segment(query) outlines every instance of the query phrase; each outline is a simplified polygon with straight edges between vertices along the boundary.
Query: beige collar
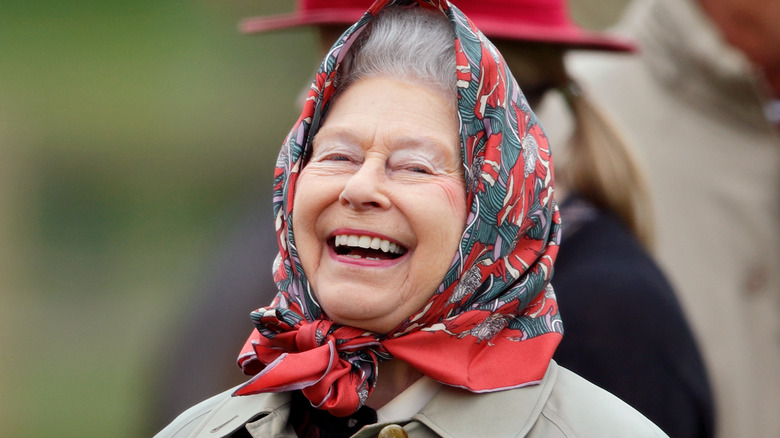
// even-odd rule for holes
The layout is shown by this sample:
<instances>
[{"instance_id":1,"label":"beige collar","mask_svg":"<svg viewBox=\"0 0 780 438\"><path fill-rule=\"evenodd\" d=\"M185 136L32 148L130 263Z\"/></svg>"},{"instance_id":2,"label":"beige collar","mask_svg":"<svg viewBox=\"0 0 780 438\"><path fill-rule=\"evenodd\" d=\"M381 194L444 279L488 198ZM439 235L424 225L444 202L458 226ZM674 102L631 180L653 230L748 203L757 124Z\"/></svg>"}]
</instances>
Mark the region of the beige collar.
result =
<instances>
[{"instance_id":1,"label":"beige collar","mask_svg":"<svg viewBox=\"0 0 780 438\"><path fill-rule=\"evenodd\" d=\"M424 375L408 388L399 394L384 406L377 410L377 415L378 421L383 423L409 419L431 400L443 385Z\"/></svg>"},{"instance_id":2,"label":"beige collar","mask_svg":"<svg viewBox=\"0 0 780 438\"><path fill-rule=\"evenodd\" d=\"M420 422L442 437L469 438L476 436L525 436L532 429L543 409L555 385L560 367L552 360L541 383L514 390L475 394L466 390L442 385L440 389L420 411L412 416L412 420ZM246 424L249 431L255 436L296 437L295 433L288 425L291 398L290 393L263 393L252 395L227 397L205 416L193 419L201 423L191 436L218 437L227 435ZM375 436L391 420L363 428L356 436ZM475 421L474 415L479 412L486 413L500 421ZM424 381L420 387L431 389Z\"/></svg>"},{"instance_id":3,"label":"beige collar","mask_svg":"<svg viewBox=\"0 0 780 438\"><path fill-rule=\"evenodd\" d=\"M516 437L526 436L536 423L550 396L558 376L559 368L555 362L551 361L544 378L539 384L531 385L519 389L477 394L472 393L466 390L443 385L438 392L412 419L423 424L441 437L456 438L469 438L485 436ZM374 437L388 423L380 423L363 428L355 437L365 437ZM481 415L487 415L497 421L475 421Z\"/></svg>"}]
</instances>

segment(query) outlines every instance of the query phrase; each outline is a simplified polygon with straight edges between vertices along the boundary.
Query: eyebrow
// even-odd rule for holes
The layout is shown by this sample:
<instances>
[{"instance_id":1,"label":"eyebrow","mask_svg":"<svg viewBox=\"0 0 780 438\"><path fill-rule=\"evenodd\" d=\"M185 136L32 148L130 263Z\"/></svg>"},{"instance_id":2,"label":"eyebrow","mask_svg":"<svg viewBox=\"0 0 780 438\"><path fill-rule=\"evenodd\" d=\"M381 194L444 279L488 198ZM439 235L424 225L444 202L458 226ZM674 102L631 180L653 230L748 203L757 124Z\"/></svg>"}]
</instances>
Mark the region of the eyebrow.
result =
<instances>
[{"instance_id":1,"label":"eyebrow","mask_svg":"<svg viewBox=\"0 0 780 438\"><path fill-rule=\"evenodd\" d=\"M361 144L359 137L349 130L344 128L338 128L322 127L315 135L312 141L313 148L319 141L328 140L336 140L359 145Z\"/></svg>"},{"instance_id":2,"label":"eyebrow","mask_svg":"<svg viewBox=\"0 0 780 438\"><path fill-rule=\"evenodd\" d=\"M453 163L449 162L448 154L446 152L450 146L435 138L423 135L424 136L400 136L394 139L399 152L409 151L405 153L421 154L431 160L431 164L447 168ZM457 152L452 158L459 161L460 156Z\"/></svg>"},{"instance_id":3,"label":"eyebrow","mask_svg":"<svg viewBox=\"0 0 780 438\"><path fill-rule=\"evenodd\" d=\"M434 152L438 152L443 148L449 147L445 143L433 137L424 134L417 136L400 135L393 137L393 143L397 146L403 149L420 149ZM318 141L331 140L343 141L352 144L363 145L361 138L352 131L347 128L337 127L324 127L314 136L313 143L315 147Z\"/></svg>"}]
</instances>

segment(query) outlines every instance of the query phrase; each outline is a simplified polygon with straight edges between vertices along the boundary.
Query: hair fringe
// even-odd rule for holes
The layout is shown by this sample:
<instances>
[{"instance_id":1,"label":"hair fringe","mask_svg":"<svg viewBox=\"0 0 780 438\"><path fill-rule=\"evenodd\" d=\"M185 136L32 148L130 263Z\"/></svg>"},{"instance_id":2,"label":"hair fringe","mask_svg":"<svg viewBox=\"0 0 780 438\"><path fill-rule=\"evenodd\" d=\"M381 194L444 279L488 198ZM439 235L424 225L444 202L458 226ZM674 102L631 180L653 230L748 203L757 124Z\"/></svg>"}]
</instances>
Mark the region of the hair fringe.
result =
<instances>
[{"instance_id":1,"label":"hair fringe","mask_svg":"<svg viewBox=\"0 0 780 438\"><path fill-rule=\"evenodd\" d=\"M389 7L381 11L367 27L342 61L336 87L341 93L353 83L365 78L383 76L388 76L399 80L413 82L439 90L456 102L455 33L448 19L441 13L423 8L413 8Z\"/></svg>"}]
</instances>

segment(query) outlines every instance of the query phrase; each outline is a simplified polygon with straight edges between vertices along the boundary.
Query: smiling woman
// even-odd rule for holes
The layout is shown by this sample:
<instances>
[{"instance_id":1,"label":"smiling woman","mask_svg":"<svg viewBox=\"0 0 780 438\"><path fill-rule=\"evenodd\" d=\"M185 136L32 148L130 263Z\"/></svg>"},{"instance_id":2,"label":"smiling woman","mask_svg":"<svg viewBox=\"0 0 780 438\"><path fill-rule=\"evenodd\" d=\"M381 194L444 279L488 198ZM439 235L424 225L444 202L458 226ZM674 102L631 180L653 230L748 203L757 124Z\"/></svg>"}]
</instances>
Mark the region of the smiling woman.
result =
<instances>
[{"instance_id":1,"label":"smiling woman","mask_svg":"<svg viewBox=\"0 0 780 438\"><path fill-rule=\"evenodd\" d=\"M312 157L301 172L297 185L293 226L301 263L319 303L334 322L380 333L388 333L429 300L443 279L453 259L442 255L456 253L466 222L466 192L457 134L457 114L440 94L427 88L386 77L360 79L337 98L313 144ZM381 249L382 242L386 242L387 252ZM430 220L446 216L447 221ZM379 251L370 249L375 241Z\"/></svg>"},{"instance_id":2,"label":"smiling woman","mask_svg":"<svg viewBox=\"0 0 780 438\"><path fill-rule=\"evenodd\" d=\"M279 292L271 305L251 313L256 326L238 361L251 380L194 407L161 432L160 436L236 435L302 437L387 436L624 436L628 431L635 437L665 436L653 424L621 401L551 361L563 330L550 280L560 235L559 214L554 200L550 150L540 125L497 50L456 7L443 0L380 0L334 44L317 74L301 116L282 146L275 175L274 206L280 252L273 273Z\"/></svg>"}]
</instances>

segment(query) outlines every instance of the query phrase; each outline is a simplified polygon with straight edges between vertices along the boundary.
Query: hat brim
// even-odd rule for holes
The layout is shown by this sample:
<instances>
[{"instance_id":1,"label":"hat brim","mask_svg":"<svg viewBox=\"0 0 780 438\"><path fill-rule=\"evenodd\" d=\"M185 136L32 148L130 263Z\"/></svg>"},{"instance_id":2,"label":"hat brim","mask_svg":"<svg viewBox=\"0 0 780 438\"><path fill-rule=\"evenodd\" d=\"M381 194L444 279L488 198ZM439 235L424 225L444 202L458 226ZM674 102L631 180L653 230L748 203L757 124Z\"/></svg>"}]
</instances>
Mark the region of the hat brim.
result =
<instances>
[{"instance_id":1,"label":"hat brim","mask_svg":"<svg viewBox=\"0 0 780 438\"><path fill-rule=\"evenodd\" d=\"M322 9L314 11L300 12L270 16L261 16L248 18L241 21L239 28L243 33L259 33L292 28L311 25L343 25L348 26L358 21L366 11L362 9L333 8L335 9Z\"/></svg>"},{"instance_id":2,"label":"hat brim","mask_svg":"<svg viewBox=\"0 0 780 438\"><path fill-rule=\"evenodd\" d=\"M554 27L512 23L508 21L494 20L477 17L473 19L478 28L490 38L557 44L576 49L598 50L620 52L632 52L636 50L636 46L630 40L599 32L585 30L575 26L558 26ZM305 26L338 25L348 26L358 21L364 13L365 9L351 8L336 8L313 11L304 13L300 12L270 16L251 17L242 21L239 26L241 32L250 34L267 32Z\"/></svg>"}]
</instances>

